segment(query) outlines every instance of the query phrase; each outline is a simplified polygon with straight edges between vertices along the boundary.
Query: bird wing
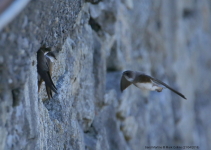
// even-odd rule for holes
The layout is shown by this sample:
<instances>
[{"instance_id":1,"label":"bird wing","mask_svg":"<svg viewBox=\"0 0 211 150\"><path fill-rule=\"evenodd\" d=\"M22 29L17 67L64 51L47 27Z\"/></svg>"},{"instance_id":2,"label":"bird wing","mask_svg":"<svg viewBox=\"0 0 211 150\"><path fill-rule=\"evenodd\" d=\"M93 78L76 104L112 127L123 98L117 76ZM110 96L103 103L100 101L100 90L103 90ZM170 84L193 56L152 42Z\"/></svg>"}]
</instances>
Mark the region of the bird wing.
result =
<instances>
[{"instance_id":1,"label":"bird wing","mask_svg":"<svg viewBox=\"0 0 211 150\"><path fill-rule=\"evenodd\" d=\"M124 76L123 74L122 76L120 86L121 92L123 92L126 88L132 84L132 83L127 80Z\"/></svg>"},{"instance_id":2,"label":"bird wing","mask_svg":"<svg viewBox=\"0 0 211 150\"><path fill-rule=\"evenodd\" d=\"M51 78L49 71L42 71L38 72L43 80L44 80L46 85L50 87L55 93L57 93L57 89L54 84Z\"/></svg>"},{"instance_id":3,"label":"bird wing","mask_svg":"<svg viewBox=\"0 0 211 150\"><path fill-rule=\"evenodd\" d=\"M136 83L136 82L143 83L151 83L151 78L148 78L150 77L142 73L137 72L136 78L135 78L133 82Z\"/></svg>"},{"instance_id":4,"label":"bird wing","mask_svg":"<svg viewBox=\"0 0 211 150\"><path fill-rule=\"evenodd\" d=\"M139 79L144 78L142 79L147 79L147 78L151 80L157 84L160 84L164 86L169 89L183 98L186 99L186 97L182 94L172 88L163 82L157 79L150 76L144 74L140 74L139 76L143 76Z\"/></svg>"},{"instance_id":5,"label":"bird wing","mask_svg":"<svg viewBox=\"0 0 211 150\"><path fill-rule=\"evenodd\" d=\"M49 70L49 74L51 78L52 72L52 65L50 60L47 56L46 59L47 59L47 63ZM49 99L52 98L52 92L50 87L46 84L45 83L46 89L46 91ZM54 88L56 88L54 84L53 83Z\"/></svg>"},{"instance_id":6,"label":"bird wing","mask_svg":"<svg viewBox=\"0 0 211 150\"><path fill-rule=\"evenodd\" d=\"M51 97L52 99L52 92L51 88L46 85L46 89L49 100L50 100Z\"/></svg>"},{"instance_id":7,"label":"bird wing","mask_svg":"<svg viewBox=\"0 0 211 150\"><path fill-rule=\"evenodd\" d=\"M40 50L39 49L37 56L38 63L37 66L38 72L41 77L45 82L46 85L50 87L50 89L51 89L56 93L57 93L57 89L54 84L51 78L50 74L49 70L50 72L50 66L49 66L50 64L47 59L44 55L44 53Z\"/></svg>"}]
</instances>

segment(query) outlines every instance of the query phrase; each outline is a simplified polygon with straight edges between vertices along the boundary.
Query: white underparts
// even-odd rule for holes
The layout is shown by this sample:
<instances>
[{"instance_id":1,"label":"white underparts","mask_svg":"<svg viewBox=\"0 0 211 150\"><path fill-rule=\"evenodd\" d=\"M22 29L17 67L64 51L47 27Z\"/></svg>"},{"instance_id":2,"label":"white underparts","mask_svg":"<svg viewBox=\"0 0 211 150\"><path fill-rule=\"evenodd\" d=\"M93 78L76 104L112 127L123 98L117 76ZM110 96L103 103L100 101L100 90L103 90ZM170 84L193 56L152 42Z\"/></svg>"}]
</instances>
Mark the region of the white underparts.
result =
<instances>
[{"instance_id":1,"label":"white underparts","mask_svg":"<svg viewBox=\"0 0 211 150\"><path fill-rule=\"evenodd\" d=\"M152 83L135 83L135 85L139 88L144 90L148 90L152 91L159 90L160 91L161 89L161 92L163 88L156 85Z\"/></svg>"},{"instance_id":2,"label":"white underparts","mask_svg":"<svg viewBox=\"0 0 211 150\"><path fill-rule=\"evenodd\" d=\"M51 56L48 55L46 51L44 54L47 58L49 58L51 62L54 62L55 58Z\"/></svg>"}]
</instances>

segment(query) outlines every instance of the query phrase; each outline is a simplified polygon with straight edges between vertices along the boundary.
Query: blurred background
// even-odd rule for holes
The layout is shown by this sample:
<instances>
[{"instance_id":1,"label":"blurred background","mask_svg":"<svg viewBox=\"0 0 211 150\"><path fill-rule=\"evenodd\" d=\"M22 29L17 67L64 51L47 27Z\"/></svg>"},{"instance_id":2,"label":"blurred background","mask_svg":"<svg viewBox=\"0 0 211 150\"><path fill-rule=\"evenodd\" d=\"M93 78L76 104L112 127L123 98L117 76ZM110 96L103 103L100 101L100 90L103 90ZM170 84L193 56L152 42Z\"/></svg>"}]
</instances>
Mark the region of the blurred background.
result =
<instances>
[{"instance_id":1,"label":"blurred background","mask_svg":"<svg viewBox=\"0 0 211 150\"><path fill-rule=\"evenodd\" d=\"M61 1L57 0L37 0L23 3L16 1L12 1L0 9L0 136L0 150L17 149L37 149L106 150L136 150L145 149L149 146L181 146L176 149L183 149L183 146L197 146L196 149L207 150L211 149L211 120L210 116L211 110L211 68L211 0L205 0L72 0ZM126 70L134 70L143 72L161 80L186 96L186 100L167 89L160 93L156 92L144 92L132 85L121 94L120 89L121 73ZM52 78L58 90L58 94L54 95L52 99L48 100L43 82L40 93L38 93L37 80L37 58L36 53L42 45L49 46L56 55L57 59L53 66ZM4 1L0 1L2 7ZM11 9L12 4L15 9Z\"/></svg>"}]
</instances>

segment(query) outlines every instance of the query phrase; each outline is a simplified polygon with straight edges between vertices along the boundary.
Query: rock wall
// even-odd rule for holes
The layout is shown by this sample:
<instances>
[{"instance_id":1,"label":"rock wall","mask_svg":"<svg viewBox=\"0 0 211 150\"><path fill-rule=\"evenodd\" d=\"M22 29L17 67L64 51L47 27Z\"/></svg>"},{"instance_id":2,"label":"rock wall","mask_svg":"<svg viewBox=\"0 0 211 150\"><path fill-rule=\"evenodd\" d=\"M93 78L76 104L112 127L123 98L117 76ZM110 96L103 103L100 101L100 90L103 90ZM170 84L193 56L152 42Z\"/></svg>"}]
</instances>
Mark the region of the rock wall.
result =
<instances>
[{"instance_id":1,"label":"rock wall","mask_svg":"<svg viewBox=\"0 0 211 150\"><path fill-rule=\"evenodd\" d=\"M207 150L211 149L211 120L209 116L211 108L210 96L211 80L211 54L210 50L211 44L211 2L207 0L188 1L178 0L167 1L161 0L86 0L68 0L64 1L54 0L37 0L30 2L24 10L8 25L0 33L0 150L40 150L44 149L53 150L63 149L68 150L136 150L145 149L145 146L199 146L200 149ZM187 101L166 89L162 93L153 92L143 92L133 86L121 93L119 87L122 70L139 70L162 80L183 93L187 97ZM54 94L52 99L48 100L43 82L41 90L38 94L37 63L36 53L43 44L51 48L58 60L53 64L52 78L58 90L58 94Z\"/></svg>"}]
</instances>

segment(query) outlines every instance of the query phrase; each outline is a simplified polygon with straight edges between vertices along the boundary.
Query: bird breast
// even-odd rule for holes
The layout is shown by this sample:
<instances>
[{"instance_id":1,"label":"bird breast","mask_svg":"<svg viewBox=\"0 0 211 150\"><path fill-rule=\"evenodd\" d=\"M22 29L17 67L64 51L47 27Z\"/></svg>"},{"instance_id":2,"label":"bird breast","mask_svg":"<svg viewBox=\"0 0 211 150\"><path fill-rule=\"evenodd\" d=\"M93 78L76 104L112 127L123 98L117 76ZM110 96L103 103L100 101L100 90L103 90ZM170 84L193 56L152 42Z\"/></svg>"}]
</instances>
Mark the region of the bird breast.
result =
<instances>
[{"instance_id":1,"label":"bird breast","mask_svg":"<svg viewBox=\"0 0 211 150\"><path fill-rule=\"evenodd\" d=\"M135 83L135 87L136 86L141 89L147 90L154 91L159 88L157 85L153 85L153 83Z\"/></svg>"}]
</instances>

